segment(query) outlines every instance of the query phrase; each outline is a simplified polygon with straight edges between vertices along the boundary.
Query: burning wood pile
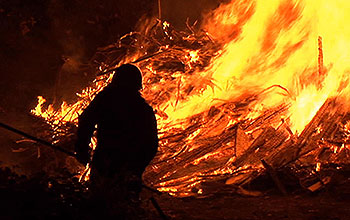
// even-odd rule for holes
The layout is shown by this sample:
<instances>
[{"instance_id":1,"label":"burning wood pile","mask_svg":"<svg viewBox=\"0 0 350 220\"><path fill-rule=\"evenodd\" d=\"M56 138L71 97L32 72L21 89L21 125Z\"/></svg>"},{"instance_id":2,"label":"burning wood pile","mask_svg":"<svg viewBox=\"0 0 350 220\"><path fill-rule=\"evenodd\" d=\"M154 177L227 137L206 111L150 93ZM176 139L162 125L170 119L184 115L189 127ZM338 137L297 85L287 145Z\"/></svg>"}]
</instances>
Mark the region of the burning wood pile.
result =
<instances>
[{"instance_id":1,"label":"burning wood pile","mask_svg":"<svg viewBox=\"0 0 350 220\"><path fill-rule=\"evenodd\" d=\"M328 58L340 56L337 43L323 48L321 37L317 45L317 36L322 35L327 42L334 43L336 34L340 40L349 39L350 33L339 32L337 28L329 30L329 24L343 21L341 16L327 23L321 15L317 17L319 24L314 24L314 11L323 12L327 6L322 3L315 6L302 1L274 1L269 3L241 0L222 5L208 16L200 28L189 24L187 31L177 31L167 22L154 19L145 19L135 32L124 36L116 43L100 49L92 60L99 67L101 74L90 87L80 93L78 101L69 105L64 103L59 111L50 107L43 109L44 99L40 98L38 106L33 113L44 118L51 126L51 137L53 142L64 142L66 137L74 133L77 117L98 92L109 82L113 73L113 68L123 63L133 62L137 64L143 72L144 84L143 95L156 111L159 131L160 145L158 154L144 174L146 184L176 196L203 195L212 193L205 185L211 182L220 182L240 187L248 184L267 172L282 193L288 193L278 173L286 170L299 181L301 186L311 191L315 191L332 181L332 175L324 167L333 167L336 172L349 162L350 116L346 98L348 83L346 55L324 65L323 50ZM338 14L347 16L343 8ZM337 0L333 6L340 6Z\"/></svg>"}]
</instances>

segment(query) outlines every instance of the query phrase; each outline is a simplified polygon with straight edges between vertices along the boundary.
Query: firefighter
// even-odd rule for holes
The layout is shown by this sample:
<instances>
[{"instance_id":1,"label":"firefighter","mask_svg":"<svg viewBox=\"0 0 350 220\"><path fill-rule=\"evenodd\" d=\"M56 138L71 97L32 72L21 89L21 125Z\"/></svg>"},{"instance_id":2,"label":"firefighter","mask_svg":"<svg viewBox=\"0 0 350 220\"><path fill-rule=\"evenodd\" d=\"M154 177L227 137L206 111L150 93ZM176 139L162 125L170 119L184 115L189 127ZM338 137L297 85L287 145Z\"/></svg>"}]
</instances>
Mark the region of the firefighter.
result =
<instances>
[{"instance_id":1,"label":"firefighter","mask_svg":"<svg viewBox=\"0 0 350 220\"><path fill-rule=\"evenodd\" d=\"M75 147L76 156L81 163L86 164L90 158L90 150L89 143L94 132L96 129L97 145L91 163L91 173L90 177L91 189L97 202L95 204L103 206L108 205L113 212L122 212L122 215L128 215L128 207L137 206L142 184L142 174L147 166L156 154L158 146L157 128L156 119L153 110L140 95L140 91L142 87L142 76L138 67L130 64L125 64L117 68L116 72L112 79L111 83L107 86L98 94L80 116L78 125L77 140ZM130 212L136 212L131 207Z\"/></svg>"}]
</instances>

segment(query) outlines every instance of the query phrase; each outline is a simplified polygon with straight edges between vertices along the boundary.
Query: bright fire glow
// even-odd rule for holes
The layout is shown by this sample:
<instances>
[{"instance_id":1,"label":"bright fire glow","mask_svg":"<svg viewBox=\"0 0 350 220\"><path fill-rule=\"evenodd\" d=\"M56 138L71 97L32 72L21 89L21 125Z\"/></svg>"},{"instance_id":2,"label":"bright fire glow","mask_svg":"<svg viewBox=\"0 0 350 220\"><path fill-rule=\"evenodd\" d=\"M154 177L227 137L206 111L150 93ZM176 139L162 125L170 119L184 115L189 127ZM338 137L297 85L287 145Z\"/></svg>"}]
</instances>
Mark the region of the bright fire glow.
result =
<instances>
[{"instance_id":1,"label":"bright fire glow","mask_svg":"<svg viewBox=\"0 0 350 220\"><path fill-rule=\"evenodd\" d=\"M184 71L192 74L184 74L180 70L168 75L167 70L157 68L155 63L137 63L143 72L146 87L143 91L144 98L149 101L157 111L158 126L161 138L178 129L188 128L192 121L187 119L207 111L214 107L219 108L222 104L239 100L246 95L254 94L256 98L238 118L232 118L220 124L215 123L224 113L222 111L210 119L203 119L197 123L203 123L187 135L179 151L192 152L203 146L195 140L213 137L231 126L233 121L257 118L265 111L285 104L290 107L283 116L293 134L300 134L328 98L337 96L347 100L349 96L350 50L350 29L348 25L350 18L350 2L342 0L235 0L228 4L223 4L207 16L201 28L207 31L207 36L220 45L220 50L214 52L209 64L202 68L195 67L202 62L203 51L199 49L187 50L181 59ZM63 103L60 110L54 110L51 105L43 111L44 98L39 97L39 102L33 113L51 121L53 125L63 121L75 121L79 113L109 81L105 80L99 82L83 91L78 102L71 105ZM196 165L207 160L220 158L234 153L228 144L224 153L209 152L192 162ZM179 177L176 181L188 180L190 186L196 186L200 172L195 172L191 177ZM125 58L124 62L133 61L146 54L143 50L145 45L140 45L140 52ZM222 167L211 172L211 174L226 173L233 173L240 168ZM177 188L165 186L174 182L166 181L159 185L161 191L178 192ZM166 36L170 35L171 26L168 22L162 22L162 28ZM170 36L169 43L160 46L160 51L165 52L169 49L174 38ZM146 22L140 29L148 33L150 24ZM160 146L170 145L170 141L166 140ZM176 79L176 83L169 83L169 78ZM172 174L167 173L161 178L165 179ZM190 36L184 40L191 40ZM166 158L163 154L160 159ZM233 160L231 155L228 159Z\"/></svg>"}]
</instances>

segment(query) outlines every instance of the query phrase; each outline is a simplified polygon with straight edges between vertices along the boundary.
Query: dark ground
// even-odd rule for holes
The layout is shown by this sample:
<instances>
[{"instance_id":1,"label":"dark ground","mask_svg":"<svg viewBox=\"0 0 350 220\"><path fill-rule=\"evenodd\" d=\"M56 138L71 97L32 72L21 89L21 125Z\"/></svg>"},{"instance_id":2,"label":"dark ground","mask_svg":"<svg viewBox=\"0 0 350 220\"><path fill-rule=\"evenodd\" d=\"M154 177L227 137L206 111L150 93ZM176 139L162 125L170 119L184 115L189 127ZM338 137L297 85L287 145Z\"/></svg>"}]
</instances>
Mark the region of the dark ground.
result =
<instances>
[{"instance_id":1,"label":"dark ground","mask_svg":"<svg viewBox=\"0 0 350 220\"><path fill-rule=\"evenodd\" d=\"M276 189L272 188L264 192L265 195L254 197L250 197L228 192L228 187L224 190L219 191L205 198L196 198L192 197L184 198L177 198L164 194L159 195L144 189L142 193L143 200L142 205L147 211L147 219L162 219L150 201L151 196L155 198L164 213L171 219L188 219L205 220L228 219L246 220L255 219L277 219L326 220L330 219L335 220L344 220L349 219L350 211L349 203L350 201L350 180L345 184L329 187L316 193L311 193L304 191L291 193L287 196L282 196ZM17 176L7 169L0 170L0 190L1 206L0 219L22 219L30 217L30 219L56 219L60 218L79 219L108 219L91 212L91 207L87 204L89 194L81 184L74 178L69 178L69 173L62 170L60 177L50 178L44 173L38 173L28 178L21 176Z\"/></svg>"},{"instance_id":2,"label":"dark ground","mask_svg":"<svg viewBox=\"0 0 350 220\"><path fill-rule=\"evenodd\" d=\"M30 1L18 0L0 0L0 114L0 120L28 133L40 136L45 129L42 121L31 116L28 111L36 105L36 96L41 95L58 104L63 100L71 100L76 91L85 86L95 75L95 71L91 67L90 59L98 47L106 46L122 35L132 30L139 17L146 13L155 14L154 1L135 0L131 1L111 0L104 1L92 0L87 1L73 0L34 0ZM31 142L16 143L21 137L10 132L0 129L0 164L2 168L0 172L0 219L44 219L64 217L79 219L86 217L84 204L87 198L85 187L78 183L76 178L72 177L72 166L77 166L73 159ZM204 198L174 198L165 194L159 195L143 191L144 205L150 213L150 219L160 219L156 211L149 201L149 196L154 196L165 213L174 219L305 219L309 220L324 219L350 219L350 180L346 173L342 177L343 181L315 193L297 190L284 197L272 186L264 190L264 196L250 197L237 194L220 184L215 187L226 189ZM190 20L194 21L201 13L193 8L203 7L207 8L216 5L218 1L193 1L193 5L185 1L171 1L162 7L164 17L181 27L188 13L192 14ZM128 10L129 5L133 5L133 11Z\"/></svg>"}]
</instances>

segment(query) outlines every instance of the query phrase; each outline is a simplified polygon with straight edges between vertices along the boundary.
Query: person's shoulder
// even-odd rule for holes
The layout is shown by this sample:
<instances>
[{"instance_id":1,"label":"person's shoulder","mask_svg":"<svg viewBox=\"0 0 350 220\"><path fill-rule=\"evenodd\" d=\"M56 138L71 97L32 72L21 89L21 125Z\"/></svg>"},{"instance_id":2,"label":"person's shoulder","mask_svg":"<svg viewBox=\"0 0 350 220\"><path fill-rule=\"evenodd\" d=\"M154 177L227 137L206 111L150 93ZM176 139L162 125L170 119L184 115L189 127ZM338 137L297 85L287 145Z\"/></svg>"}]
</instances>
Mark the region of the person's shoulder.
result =
<instances>
[{"instance_id":1,"label":"person's shoulder","mask_svg":"<svg viewBox=\"0 0 350 220\"><path fill-rule=\"evenodd\" d=\"M97 93L95 97L93 99L93 103L96 105L101 105L101 103L105 103L106 101L106 100L110 99L111 94L113 94L113 92L109 86L104 87L101 91Z\"/></svg>"},{"instance_id":2,"label":"person's shoulder","mask_svg":"<svg viewBox=\"0 0 350 220\"><path fill-rule=\"evenodd\" d=\"M154 110L150 104L148 104L146 100L144 100L145 105L145 109L146 109L148 113L149 111L149 114L154 114L155 113Z\"/></svg>"},{"instance_id":3,"label":"person's shoulder","mask_svg":"<svg viewBox=\"0 0 350 220\"><path fill-rule=\"evenodd\" d=\"M115 87L108 85L102 89L97 95L101 97L113 95L111 94L118 94L118 92L117 92Z\"/></svg>"},{"instance_id":4,"label":"person's shoulder","mask_svg":"<svg viewBox=\"0 0 350 220\"><path fill-rule=\"evenodd\" d=\"M110 85L108 85L104 87L100 93L103 93L101 94L111 92L116 89L112 86Z\"/></svg>"},{"instance_id":5,"label":"person's shoulder","mask_svg":"<svg viewBox=\"0 0 350 220\"><path fill-rule=\"evenodd\" d=\"M149 104L144 98L144 97L143 98L141 94L139 94L137 95L138 99L137 97L138 103L140 103L143 107L143 108L149 111L152 111L153 113L153 109Z\"/></svg>"}]
</instances>

